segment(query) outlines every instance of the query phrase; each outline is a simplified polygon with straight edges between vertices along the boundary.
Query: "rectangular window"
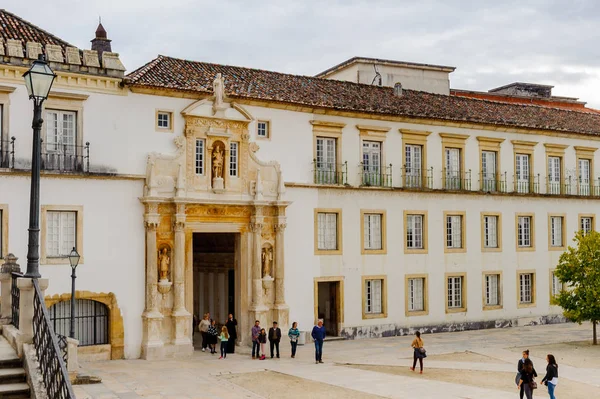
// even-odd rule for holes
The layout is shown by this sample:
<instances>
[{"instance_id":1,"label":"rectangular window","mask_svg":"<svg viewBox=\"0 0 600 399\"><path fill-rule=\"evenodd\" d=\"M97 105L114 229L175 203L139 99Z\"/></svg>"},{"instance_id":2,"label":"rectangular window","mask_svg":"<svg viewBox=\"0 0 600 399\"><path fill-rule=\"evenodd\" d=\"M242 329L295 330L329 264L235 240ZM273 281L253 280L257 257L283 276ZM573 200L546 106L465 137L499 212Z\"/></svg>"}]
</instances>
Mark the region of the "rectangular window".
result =
<instances>
[{"instance_id":1,"label":"rectangular window","mask_svg":"<svg viewBox=\"0 0 600 399\"><path fill-rule=\"evenodd\" d=\"M591 193L591 161L588 159L578 159L579 169L579 178L578 182L579 186L579 195L589 196Z\"/></svg>"},{"instance_id":2,"label":"rectangular window","mask_svg":"<svg viewBox=\"0 0 600 399\"><path fill-rule=\"evenodd\" d=\"M519 304L530 304L534 303L534 295L533 291L534 277L533 273L523 273L519 275L519 286L520 284L519 293Z\"/></svg>"},{"instance_id":3,"label":"rectangular window","mask_svg":"<svg viewBox=\"0 0 600 399\"><path fill-rule=\"evenodd\" d=\"M257 136L261 138L269 138L270 133L269 130L269 122L263 121L258 121L257 124Z\"/></svg>"},{"instance_id":4,"label":"rectangular window","mask_svg":"<svg viewBox=\"0 0 600 399\"><path fill-rule=\"evenodd\" d=\"M229 171L229 175L234 177L238 176L238 143L236 142L231 142L230 145L230 154Z\"/></svg>"},{"instance_id":5,"label":"rectangular window","mask_svg":"<svg viewBox=\"0 0 600 399\"><path fill-rule=\"evenodd\" d=\"M408 144L405 147L405 162L404 181L405 187L419 188L423 185L422 172L422 156L423 146Z\"/></svg>"},{"instance_id":6,"label":"rectangular window","mask_svg":"<svg viewBox=\"0 0 600 399\"><path fill-rule=\"evenodd\" d=\"M532 247L531 236L531 224L532 220L531 216L518 216L518 232L517 237L518 243L518 247Z\"/></svg>"},{"instance_id":7,"label":"rectangular window","mask_svg":"<svg viewBox=\"0 0 600 399\"><path fill-rule=\"evenodd\" d=\"M463 276L453 276L447 278L447 305L448 309L463 308L463 296L462 298L463 290Z\"/></svg>"},{"instance_id":8,"label":"rectangular window","mask_svg":"<svg viewBox=\"0 0 600 399\"><path fill-rule=\"evenodd\" d=\"M203 175L204 173L204 158L205 160L204 151L205 143L204 139L197 139L196 142L195 165L195 170L197 175Z\"/></svg>"},{"instance_id":9,"label":"rectangular window","mask_svg":"<svg viewBox=\"0 0 600 399\"><path fill-rule=\"evenodd\" d=\"M367 185L377 186L381 185L381 143L372 141L363 141L363 158L362 167L363 179L362 184Z\"/></svg>"},{"instance_id":10,"label":"rectangular window","mask_svg":"<svg viewBox=\"0 0 600 399\"><path fill-rule=\"evenodd\" d=\"M550 216L551 240L551 247L564 247L563 240L563 221L564 223L563 217L557 216Z\"/></svg>"},{"instance_id":11,"label":"rectangular window","mask_svg":"<svg viewBox=\"0 0 600 399\"><path fill-rule=\"evenodd\" d=\"M46 246L46 252L48 257L67 257L75 246L76 248L76 226L77 212L69 211L48 211L46 215L47 221L47 230L46 235L47 239Z\"/></svg>"},{"instance_id":12,"label":"rectangular window","mask_svg":"<svg viewBox=\"0 0 600 399\"><path fill-rule=\"evenodd\" d=\"M593 217L581 217L580 220L580 230L585 234L587 234L593 230Z\"/></svg>"},{"instance_id":13,"label":"rectangular window","mask_svg":"<svg viewBox=\"0 0 600 399\"><path fill-rule=\"evenodd\" d=\"M455 249L459 248L463 248L462 235L463 223L461 215L447 215L446 218L446 247Z\"/></svg>"},{"instance_id":14,"label":"rectangular window","mask_svg":"<svg viewBox=\"0 0 600 399\"><path fill-rule=\"evenodd\" d=\"M500 274L486 274L485 277L485 306L496 306L500 305Z\"/></svg>"},{"instance_id":15,"label":"rectangular window","mask_svg":"<svg viewBox=\"0 0 600 399\"><path fill-rule=\"evenodd\" d=\"M486 191L491 191L493 192L497 190L497 153L494 151L482 151L481 154L482 176L482 185L481 190Z\"/></svg>"},{"instance_id":16,"label":"rectangular window","mask_svg":"<svg viewBox=\"0 0 600 399\"><path fill-rule=\"evenodd\" d=\"M553 297L559 295L560 293L563 289L563 285L555 274L553 270L551 273L552 285L551 290L551 294Z\"/></svg>"},{"instance_id":17,"label":"rectangular window","mask_svg":"<svg viewBox=\"0 0 600 399\"><path fill-rule=\"evenodd\" d=\"M424 249L423 237L424 229L423 223L424 219L424 215L412 215L408 214L406 220L407 225L406 228L406 245L408 249Z\"/></svg>"},{"instance_id":18,"label":"rectangular window","mask_svg":"<svg viewBox=\"0 0 600 399\"><path fill-rule=\"evenodd\" d=\"M408 278L408 309L410 312L425 311L424 294L425 278Z\"/></svg>"},{"instance_id":19,"label":"rectangular window","mask_svg":"<svg viewBox=\"0 0 600 399\"><path fill-rule=\"evenodd\" d=\"M516 163L516 191L519 193L530 193L530 156L527 154L517 154L515 159Z\"/></svg>"},{"instance_id":20,"label":"rectangular window","mask_svg":"<svg viewBox=\"0 0 600 399\"><path fill-rule=\"evenodd\" d=\"M445 189L460 189L462 180L461 169L460 148L445 148Z\"/></svg>"},{"instance_id":21,"label":"rectangular window","mask_svg":"<svg viewBox=\"0 0 600 399\"><path fill-rule=\"evenodd\" d=\"M335 138L317 137L316 140L316 183L323 184L337 184L337 167L336 160L337 142Z\"/></svg>"},{"instance_id":22,"label":"rectangular window","mask_svg":"<svg viewBox=\"0 0 600 399\"><path fill-rule=\"evenodd\" d=\"M484 248L498 248L498 216L490 215L484 215Z\"/></svg>"},{"instance_id":23,"label":"rectangular window","mask_svg":"<svg viewBox=\"0 0 600 399\"><path fill-rule=\"evenodd\" d=\"M159 111L157 114L157 124L158 128L170 130L171 128L171 113L169 112L163 112Z\"/></svg>"},{"instance_id":24,"label":"rectangular window","mask_svg":"<svg viewBox=\"0 0 600 399\"><path fill-rule=\"evenodd\" d=\"M370 280L365 280L365 314L379 314L383 313L382 299L383 285L383 281L380 279L374 279Z\"/></svg>"},{"instance_id":25,"label":"rectangular window","mask_svg":"<svg viewBox=\"0 0 600 399\"><path fill-rule=\"evenodd\" d=\"M382 243L382 214L364 214L363 220L364 226L364 249L369 250L380 250L383 248Z\"/></svg>"},{"instance_id":26,"label":"rectangular window","mask_svg":"<svg viewBox=\"0 0 600 399\"><path fill-rule=\"evenodd\" d=\"M338 213L330 213L320 212L317 217L318 229L318 250L338 250Z\"/></svg>"},{"instance_id":27,"label":"rectangular window","mask_svg":"<svg viewBox=\"0 0 600 399\"><path fill-rule=\"evenodd\" d=\"M76 112L55 110L46 110L46 137L44 143L44 150L49 154L76 155Z\"/></svg>"},{"instance_id":28,"label":"rectangular window","mask_svg":"<svg viewBox=\"0 0 600 399\"><path fill-rule=\"evenodd\" d=\"M561 158L554 156L548 156L548 194L561 194Z\"/></svg>"}]
</instances>

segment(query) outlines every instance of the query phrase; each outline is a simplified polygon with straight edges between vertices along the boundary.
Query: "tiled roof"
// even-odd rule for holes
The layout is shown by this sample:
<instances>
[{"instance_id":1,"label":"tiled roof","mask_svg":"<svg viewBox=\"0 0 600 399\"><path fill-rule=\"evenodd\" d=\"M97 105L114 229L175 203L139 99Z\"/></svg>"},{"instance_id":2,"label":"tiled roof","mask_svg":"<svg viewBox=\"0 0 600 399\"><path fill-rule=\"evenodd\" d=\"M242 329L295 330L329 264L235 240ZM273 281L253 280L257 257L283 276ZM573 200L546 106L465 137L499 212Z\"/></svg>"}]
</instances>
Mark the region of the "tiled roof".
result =
<instances>
[{"instance_id":1,"label":"tiled roof","mask_svg":"<svg viewBox=\"0 0 600 399\"><path fill-rule=\"evenodd\" d=\"M34 42L41 43L44 53L46 44L60 45L64 49L67 47L73 47L72 45L65 41L40 28L33 24L3 9L0 9L0 38L6 43L8 39L20 40L24 47L27 42Z\"/></svg>"},{"instance_id":2,"label":"tiled roof","mask_svg":"<svg viewBox=\"0 0 600 399\"><path fill-rule=\"evenodd\" d=\"M394 96L394 89L313 77L301 76L247 68L191 61L160 56L128 75L126 82L134 86L150 87L211 94L212 83L217 73L221 73L225 81L225 92L229 97L271 101L312 107L386 115L433 119L456 122L468 122L513 127L531 128L596 135L600 135L600 114L521 104L513 104L463 97L434 94L404 89L401 97Z\"/></svg>"}]
</instances>

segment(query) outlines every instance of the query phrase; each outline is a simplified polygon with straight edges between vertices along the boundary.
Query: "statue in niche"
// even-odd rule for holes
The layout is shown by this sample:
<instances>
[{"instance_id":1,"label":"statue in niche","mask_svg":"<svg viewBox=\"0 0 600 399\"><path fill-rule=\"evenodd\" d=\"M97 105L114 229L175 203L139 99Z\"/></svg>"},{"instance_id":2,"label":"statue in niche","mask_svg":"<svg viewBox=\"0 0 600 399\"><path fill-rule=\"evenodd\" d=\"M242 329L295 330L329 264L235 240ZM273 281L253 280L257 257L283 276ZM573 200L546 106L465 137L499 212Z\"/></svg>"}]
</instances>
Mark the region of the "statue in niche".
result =
<instances>
[{"instance_id":1,"label":"statue in niche","mask_svg":"<svg viewBox=\"0 0 600 399\"><path fill-rule=\"evenodd\" d=\"M273 259L273 253L272 248L268 247L266 247L262 249L262 271L263 277L267 277L267 276L271 277L271 270Z\"/></svg>"},{"instance_id":2,"label":"statue in niche","mask_svg":"<svg viewBox=\"0 0 600 399\"><path fill-rule=\"evenodd\" d=\"M162 281L167 281L168 279L168 275L170 262L170 258L168 255L168 248L164 247L161 252L159 256L159 279Z\"/></svg>"},{"instance_id":3,"label":"statue in niche","mask_svg":"<svg viewBox=\"0 0 600 399\"><path fill-rule=\"evenodd\" d=\"M212 162L213 178L222 178L223 176L224 151L223 147L219 145L215 145L213 149L212 158Z\"/></svg>"},{"instance_id":4,"label":"statue in niche","mask_svg":"<svg viewBox=\"0 0 600 399\"><path fill-rule=\"evenodd\" d=\"M221 107L223 105L224 97L224 80L221 73L218 73L216 77L213 82L213 91L215 98L214 103L214 107L217 108Z\"/></svg>"}]
</instances>

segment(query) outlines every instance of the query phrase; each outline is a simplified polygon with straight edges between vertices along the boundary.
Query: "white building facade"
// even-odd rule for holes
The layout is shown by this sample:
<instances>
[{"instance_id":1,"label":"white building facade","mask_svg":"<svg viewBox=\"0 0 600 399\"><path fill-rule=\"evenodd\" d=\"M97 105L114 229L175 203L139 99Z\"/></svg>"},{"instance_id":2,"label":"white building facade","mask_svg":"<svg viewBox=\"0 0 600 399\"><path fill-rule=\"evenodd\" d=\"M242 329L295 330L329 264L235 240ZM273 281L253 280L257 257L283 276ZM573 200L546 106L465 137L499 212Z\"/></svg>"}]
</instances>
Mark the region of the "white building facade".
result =
<instances>
[{"instance_id":1,"label":"white building facade","mask_svg":"<svg viewBox=\"0 0 600 399\"><path fill-rule=\"evenodd\" d=\"M256 318L265 326L276 320L285 329L295 320L302 331L309 331L317 318L323 318L329 334L352 338L401 335L418 329L428 332L501 327L563 321L560 310L549 301L561 287L551 272L577 230L594 229L600 184L593 170L600 146L600 114L461 98L445 94L444 81L453 68L425 66L423 74L414 73L419 64L410 64L410 87L432 88L419 91L346 82L333 72L328 80L179 60L161 56L125 77L116 53L74 49L52 37L40 45L58 76L45 107L43 135L45 164L41 188L41 274L50 279L47 303L59 324L61 303L70 298L70 269L66 256L74 246L82 256L77 272L77 297L84 313L99 323L80 351L96 358L157 358L190 354L193 349L193 317L209 312L220 323L232 312L239 322L239 344L248 345L251 326ZM24 266L27 243L31 107L21 77L37 54L34 45L16 36L21 43L2 41L0 85L2 124L0 171L1 258L13 252ZM405 63L395 73L393 62L386 63L386 76L406 76ZM51 59L54 44L63 56ZM65 56L79 53L79 63ZM81 324L77 333L90 335Z\"/></svg>"}]
</instances>

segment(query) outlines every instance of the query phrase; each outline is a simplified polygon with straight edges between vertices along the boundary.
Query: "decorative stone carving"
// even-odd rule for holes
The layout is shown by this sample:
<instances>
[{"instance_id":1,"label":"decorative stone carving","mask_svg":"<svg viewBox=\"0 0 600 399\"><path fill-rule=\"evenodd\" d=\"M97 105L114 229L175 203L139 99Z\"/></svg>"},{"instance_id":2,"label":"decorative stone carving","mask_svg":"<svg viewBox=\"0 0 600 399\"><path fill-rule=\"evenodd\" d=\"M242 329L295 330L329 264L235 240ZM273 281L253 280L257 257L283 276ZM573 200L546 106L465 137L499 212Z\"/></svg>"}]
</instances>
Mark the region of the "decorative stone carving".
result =
<instances>
[{"instance_id":1,"label":"decorative stone carving","mask_svg":"<svg viewBox=\"0 0 600 399\"><path fill-rule=\"evenodd\" d=\"M214 104L215 110L219 110L223 107L224 99L224 80L221 73L217 73L217 75L213 82L213 91L215 99Z\"/></svg>"},{"instance_id":2,"label":"decorative stone carving","mask_svg":"<svg viewBox=\"0 0 600 399\"><path fill-rule=\"evenodd\" d=\"M79 65L81 65L81 61L79 49L75 47L67 47L66 50L66 60L68 64Z\"/></svg>"},{"instance_id":3,"label":"decorative stone carving","mask_svg":"<svg viewBox=\"0 0 600 399\"><path fill-rule=\"evenodd\" d=\"M38 55L42 54L42 47L40 43L34 42L27 42L26 45L26 50L27 58L32 59L38 59Z\"/></svg>"},{"instance_id":4,"label":"decorative stone carving","mask_svg":"<svg viewBox=\"0 0 600 399\"><path fill-rule=\"evenodd\" d=\"M272 247L268 246L262 248L262 253L261 257L262 261L262 277L270 277L273 275L271 274L273 259L273 251Z\"/></svg>"},{"instance_id":5,"label":"decorative stone carving","mask_svg":"<svg viewBox=\"0 0 600 399\"><path fill-rule=\"evenodd\" d=\"M170 258L168 254L168 248L164 246L160 252L159 259L159 280L162 281L168 281L169 270L170 264Z\"/></svg>"},{"instance_id":6,"label":"decorative stone carving","mask_svg":"<svg viewBox=\"0 0 600 399\"><path fill-rule=\"evenodd\" d=\"M223 174L224 152L224 144L220 141L216 141L213 147L212 156L212 164L213 178L223 178Z\"/></svg>"},{"instance_id":7,"label":"decorative stone carving","mask_svg":"<svg viewBox=\"0 0 600 399\"><path fill-rule=\"evenodd\" d=\"M0 273L4 273L9 274L13 272L21 273L19 272L21 272L19 264L17 264L18 257L11 253L10 253L6 255L4 264L2 265L0 269Z\"/></svg>"},{"instance_id":8,"label":"decorative stone carving","mask_svg":"<svg viewBox=\"0 0 600 399\"><path fill-rule=\"evenodd\" d=\"M11 57L15 57L24 58L23 49L23 48L22 44L20 40L8 39L7 42L7 55Z\"/></svg>"},{"instance_id":9,"label":"decorative stone carving","mask_svg":"<svg viewBox=\"0 0 600 399\"><path fill-rule=\"evenodd\" d=\"M48 61L52 62L56 62L63 63L64 61L61 46L59 45L47 44L46 47L46 56Z\"/></svg>"},{"instance_id":10,"label":"decorative stone carving","mask_svg":"<svg viewBox=\"0 0 600 399\"><path fill-rule=\"evenodd\" d=\"M98 52L95 50L83 50L83 64L84 66L93 67L100 67L100 65L98 57Z\"/></svg>"},{"instance_id":11,"label":"decorative stone carving","mask_svg":"<svg viewBox=\"0 0 600 399\"><path fill-rule=\"evenodd\" d=\"M199 205L197 206L189 206L186 210L186 214L190 216L221 216L244 217L249 217L252 215L252 211L250 207L244 206L213 206Z\"/></svg>"}]
</instances>

